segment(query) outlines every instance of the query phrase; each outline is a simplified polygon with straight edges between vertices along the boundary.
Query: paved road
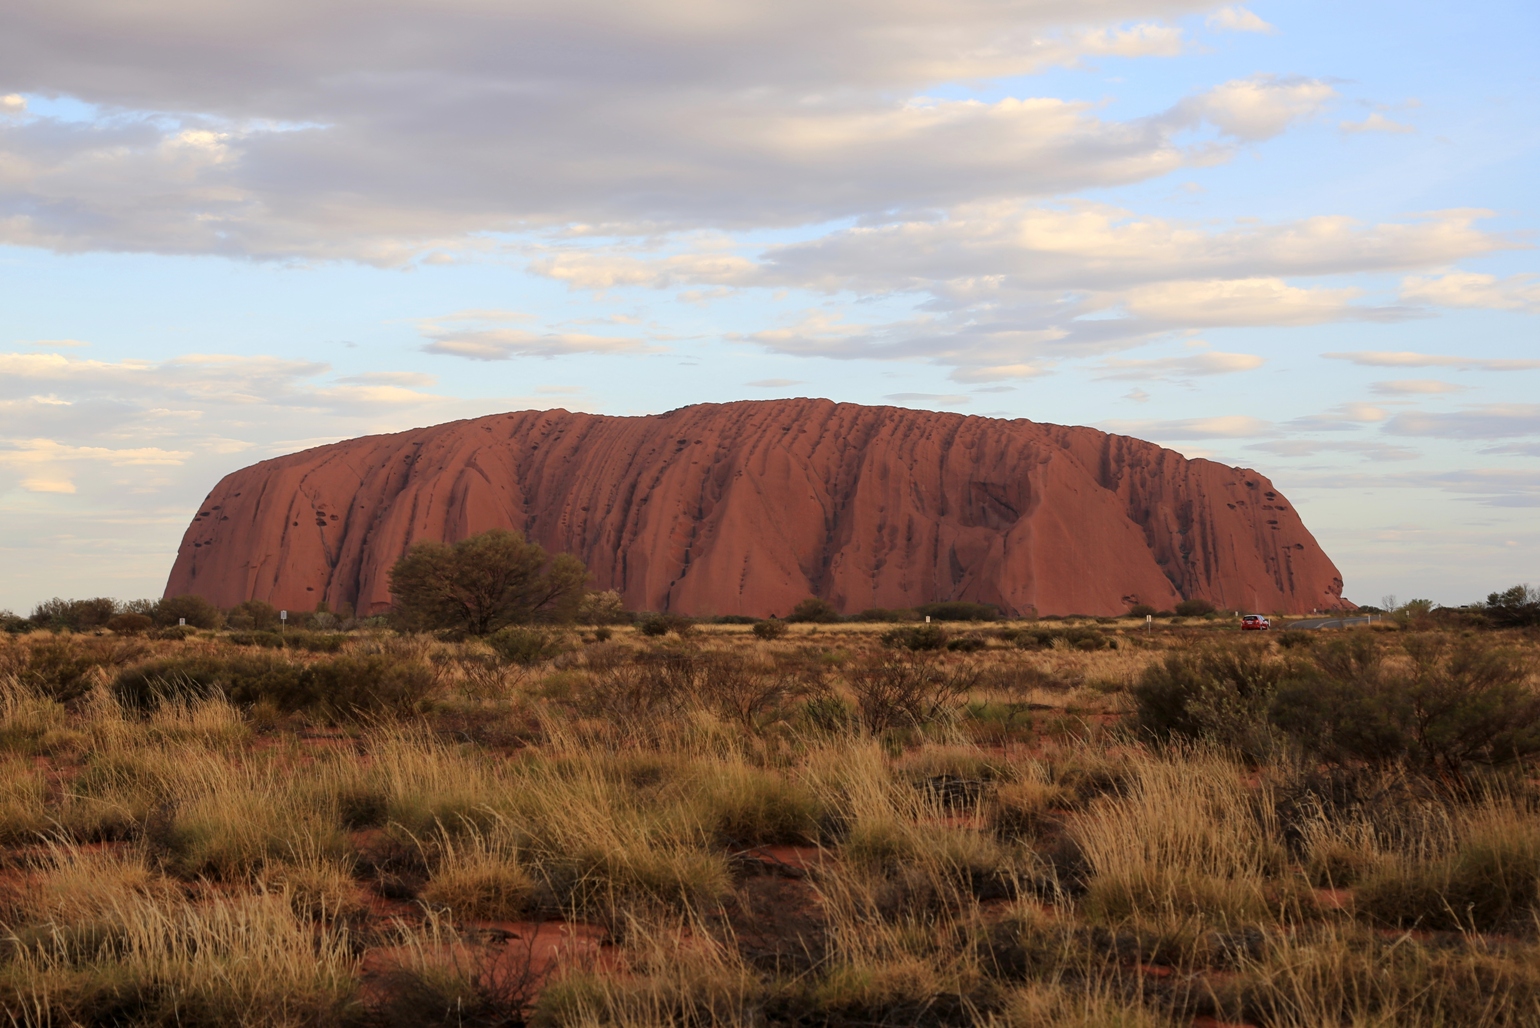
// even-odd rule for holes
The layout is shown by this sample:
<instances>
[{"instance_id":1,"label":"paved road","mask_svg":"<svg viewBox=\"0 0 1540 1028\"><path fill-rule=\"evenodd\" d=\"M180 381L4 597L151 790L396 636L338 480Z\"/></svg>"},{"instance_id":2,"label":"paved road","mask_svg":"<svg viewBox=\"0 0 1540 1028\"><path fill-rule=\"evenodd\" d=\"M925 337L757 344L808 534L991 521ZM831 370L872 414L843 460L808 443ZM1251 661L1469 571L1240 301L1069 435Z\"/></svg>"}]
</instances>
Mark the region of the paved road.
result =
<instances>
[{"instance_id":1,"label":"paved road","mask_svg":"<svg viewBox=\"0 0 1540 1028\"><path fill-rule=\"evenodd\" d=\"M1329 628L1342 628L1372 624L1372 619L1369 615L1359 617L1347 617L1312 619L1293 622L1285 626L1285 630L1309 630Z\"/></svg>"}]
</instances>

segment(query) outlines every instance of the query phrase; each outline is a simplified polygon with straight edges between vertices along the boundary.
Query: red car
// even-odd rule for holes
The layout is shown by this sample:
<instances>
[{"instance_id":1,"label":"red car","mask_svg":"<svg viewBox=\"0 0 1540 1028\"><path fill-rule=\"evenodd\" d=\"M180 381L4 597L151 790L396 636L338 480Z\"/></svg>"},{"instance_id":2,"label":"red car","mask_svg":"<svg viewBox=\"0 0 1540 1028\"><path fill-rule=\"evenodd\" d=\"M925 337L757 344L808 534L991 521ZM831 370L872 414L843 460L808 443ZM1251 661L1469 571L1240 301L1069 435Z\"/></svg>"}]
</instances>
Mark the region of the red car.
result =
<instances>
[{"instance_id":1,"label":"red car","mask_svg":"<svg viewBox=\"0 0 1540 1028\"><path fill-rule=\"evenodd\" d=\"M1270 620L1262 615L1252 615L1247 615L1242 618L1241 625L1242 630L1270 630Z\"/></svg>"}]
</instances>

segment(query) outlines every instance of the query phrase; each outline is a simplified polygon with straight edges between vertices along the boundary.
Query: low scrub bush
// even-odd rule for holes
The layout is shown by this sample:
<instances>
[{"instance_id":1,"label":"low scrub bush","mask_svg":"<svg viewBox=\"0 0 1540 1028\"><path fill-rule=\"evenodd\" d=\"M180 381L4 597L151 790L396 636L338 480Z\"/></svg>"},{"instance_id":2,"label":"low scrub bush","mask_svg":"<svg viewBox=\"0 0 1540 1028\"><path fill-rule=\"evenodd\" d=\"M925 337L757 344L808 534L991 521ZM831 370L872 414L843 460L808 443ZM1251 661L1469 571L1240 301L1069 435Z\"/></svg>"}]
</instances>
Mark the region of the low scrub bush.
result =
<instances>
[{"instance_id":1,"label":"low scrub bush","mask_svg":"<svg viewBox=\"0 0 1540 1028\"><path fill-rule=\"evenodd\" d=\"M856 699L858 716L864 727L873 734L896 728L917 726L936 719L957 702L977 680L976 673L964 670L951 670L929 659L894 655L858 664L845 671L845 676Z\"/></svg>"},{"instance_id":2,"label":"low scrub bush","mask_svg":"<svg viewBox=\"0 0 1540 1028\"><path fill-rule=\"evenodd\" d=\"M186 700L219 695L240 706L270 705L283 712L310 711L340 717L355 712L409 710L429 692L435 680L431 668L419 661L397 659L385 653L356 656L342 656L308 665L296 663L274 654L222 657L203 655L155 660L124 670L113 682L113 691L125 706L146 712L170 700Z\"/></svg>"},{"instance_id":3,"label":"low scrub bush","mask_svg":"<svg viewBox=\"0 0 1540 1028\"><path fill-rule=\"evenodd\" d=\"M511 626L486 637L486 642L502 660L512 664L529 665L537 664L566 652L567 648L559 638L539 629Z\"/></svg>"},{"instance_id":4,"label":"low scrub bush","mask_svg":"<svg viewBox=\"0 0 1540 1028\"><path fill-rule=\"evenodd\" d=\"M1237 748L1251 756L1261 756L1273 748L1269 709L1288 668L1279 662L1268 660L1260 646L1237 646L1172 652L1160 663L1146 667L1133 691L1138 727L1158 740L1202 739Z\"/></svg>"},{"instance_id":5,"label":"low scrub bush","mask_svg":"<svg viewBox=\"0 0 1540 1028\"><path fill-rule=\"evenodd\" d=\"M787 633L788 629L785 623L774 618L754 622L752 632L757 638L765 640L774 640L784 637Z\"/></svg>"},{"instance_id":6,"label":"low scrub bush","mask_svg":"<svg viewBox=\"0 0 1540 1028\"><path fill-rule=\"evenodd\" d=\"M1279 692L1270 712L1274 722L1301 742L1308 751L1334 763L1351 760L1382 764L1403 761L1426 771L1461 779L1467 765L1509 765L1540 753L1540 698L1526 682L1530 669L1514 654L1467 639L1452 642L1430 634L1406 636L1403 660L1387 661L1384 646L1369 633L1353 633L1314 647L1312 664Z\"/></svg>"},{"instance_id":7,"label":"low scrub bush","mask_svg":"<svg viewBox=\"0 0 1540 1028\"><path fill-rule=\"evenodd\" d=\"M998 608L990 604L977 603L964 601L943 601L919 605L915 610L919 615L931 617L934 621L997 621L999 615Z\"/></svg>"},{"instance_id":8,"label":"low scrub bush","mask_svg":"<svg viewBox=\"0 0 1540 1028\"><path fill-rule=\"evenodd\" d=\"M1174 613L1179 616L1186 617L1201 617L1216 612L1215 604L1205 599L1197 598L1190 598L1175 604Z\"/></svg>"},{"instance_id":9,"label":"low scrub bush","mask_svg":"<svg viewBox=\"0 0 1540 1028\"><path fill-rule=\"evenodd\" d=\"M914 651L924 651L939 650L946 647L949 637L944 629L936 625L914 625L892 629L882 634L881 641L890 648Z\"/></svg>"},{"instance_id":10,"label":"low scrub bush","mask_svg":"<svg viewBox=\"0 0 1540 1028\"><path fill-rule=\"evenodd\" d=\"M891 609L887 608L869 608L848 619L855 622L874 623L896 623L920 621L922 616L912 609L906 608Z\"/></svg>"},{"instance_id":11,"label":"low scrub bush","mask_svg":"<svg viewBox=\"0 0 1540 1028\"><path fill-rule=\"evenodd\" d=\"M112 669L124 666L143 657L149 649L142 643L123 639L47 636L11 650L9 661L14 674L22 685L55 700L68 703L81 697L89 691L96 680L97 669Z\"/></svg>"},{"instance_id":12,"label":"low scrub bush","mask_svg":"<svg viewBox=\"0 0 1540 1028\"><path fill-rule=\"evenodd\" d=\"M1115 648L1116 644L1115 637L1096 629L1088 627L1035 627L1009 630L1011 638L1019 648L1038 650L1056 648L1090 651Z\"/></svg>"},{"instance_id":13,"label":"low scrub bush","mask_svg":"<svg viewBox=\"0 0 1540 1028\"><path fill-rule=\"evenodd\" d=\"M684 637L694 631L694 623L692 619L676 614L647 613L639 616L636 621L637 628L644 635L651 637L661 637L671 633Z\"/></svg>"},{"instance_id":14,"label":"low scrub bush","mask_svg":"<svg viewBox=\"0 0 1540 1028\"><path fill-rule=\"evenodd\" d=\"M154 621L148 614L129 612L115 615L107 621L105 627L109 630L120 635L142 635L154 628Z\"/></svg>"},{"instance_id":15,"label":"low scrub bush","mask_svg":"<svg viewBox=\"0 0 1540 1028\"><path fill-rule=\"evenodd\" d=\"M816 597L810 597L799 602L785 619L789 622L812 623L837 623L843 620L837 609L827 601Z\"/></svg>"}]
</instances>

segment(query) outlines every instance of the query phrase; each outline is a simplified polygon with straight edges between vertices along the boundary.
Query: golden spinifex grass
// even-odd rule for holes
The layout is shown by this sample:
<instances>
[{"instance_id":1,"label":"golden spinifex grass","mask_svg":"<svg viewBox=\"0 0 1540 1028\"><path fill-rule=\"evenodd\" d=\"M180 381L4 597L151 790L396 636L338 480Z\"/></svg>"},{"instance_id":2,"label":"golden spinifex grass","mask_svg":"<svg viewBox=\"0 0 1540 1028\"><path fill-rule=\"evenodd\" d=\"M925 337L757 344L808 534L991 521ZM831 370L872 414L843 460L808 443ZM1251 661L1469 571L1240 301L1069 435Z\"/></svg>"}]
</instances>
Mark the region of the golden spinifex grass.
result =
<instances>
[{"instance_id":1,"label":"golden spinifex grass","mask_svg":"<svg viewBox=\"0 0 1540 1028\"><path fill-rule=\"evenodd\" d=\"M776 641L702 627L684 637L551 635L537 663L517 663L478 643L377 635L264 652L223 635L143 642L129 656L109 638L0 638L0 1005L13 1024L484 1025L1175 1025L1202 1015L1280 1025L1540 1024L1540 818L1522 712L1534 689L1535 639L1502 632L1445 641L1394 631L1288 647L1207 626L1142 635L1136 625L1078 627L1099 637L1060 635L1015 645L1010 626L971 626L968 648L917 653L882 645L882 628L796 629ZM1468 733L1457 748L1406 729L1391 701L1403 680L1426 695L1467 697L1428 722ZM1381 753L1349 735L1345 709L1398 743ZM1301 711L1330 722L1331 733L1300 728ZM313 695L317 683L334 683L350 703ZM1344 666L1373 677L1358 697ZM1494 729L1482 706L1496 703L1509 723ZM1312 682L1337 706L1310 706ZM388 664L389 690L365 680ZM1471 637L1501 659L1470 656Z\"/></svg>"}]
</instances>

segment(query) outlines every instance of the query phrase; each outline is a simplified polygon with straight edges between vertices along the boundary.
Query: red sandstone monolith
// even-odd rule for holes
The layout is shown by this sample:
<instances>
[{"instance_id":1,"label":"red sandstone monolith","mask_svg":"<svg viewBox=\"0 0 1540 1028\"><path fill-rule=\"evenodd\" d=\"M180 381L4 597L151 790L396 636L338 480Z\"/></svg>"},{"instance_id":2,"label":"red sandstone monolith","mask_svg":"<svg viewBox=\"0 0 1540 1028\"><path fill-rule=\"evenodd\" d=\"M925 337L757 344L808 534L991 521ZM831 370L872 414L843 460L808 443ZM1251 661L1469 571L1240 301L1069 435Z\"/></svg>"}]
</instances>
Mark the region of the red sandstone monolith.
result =
<instances>
[{"instance_id":1,"label":"red sandstone monolith","mask_svg":"<svg viewBox=\"0 0 1540 1028\"><path fill-rule=\"evenodd\" d=\"M183 539L166 594L196 593L226 607L253 598L296 610L349 604L362 615L389 608L388 570L418 540L452 541L492 528L515 528L550 551L572 553L589 565L593 588L618 590L630 608L695 614L783 614L812 594L847 612L955 599L997 604L1007 614L1116 614L1139 602L1167 609L1184 598L1207 598L1223 609L1299 612L1344 606L1341 577L1285 498L1258 472L1180 455L1151 443L1086 428L801 399L695 405L652 417L607 417L556 410L519 412L346 441L266 461L227 475L209 495Z\"/></svg>"}]
</instances>

